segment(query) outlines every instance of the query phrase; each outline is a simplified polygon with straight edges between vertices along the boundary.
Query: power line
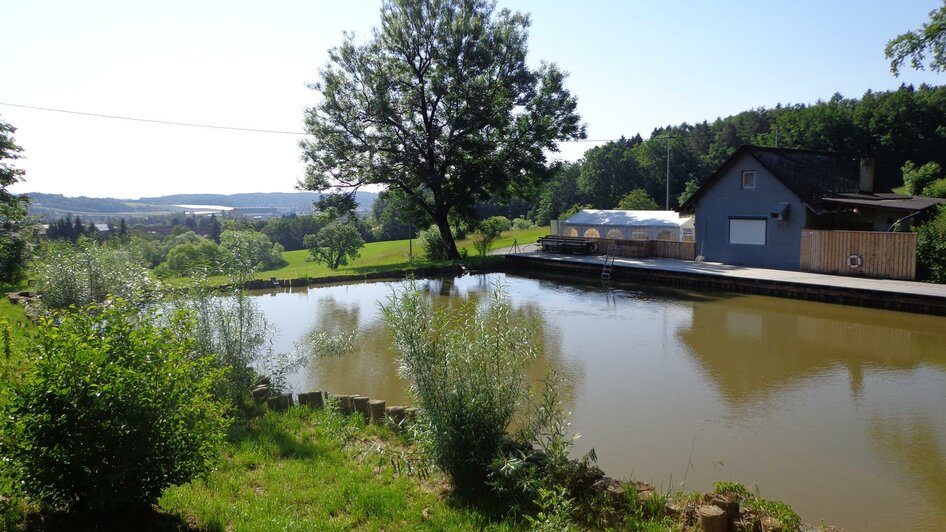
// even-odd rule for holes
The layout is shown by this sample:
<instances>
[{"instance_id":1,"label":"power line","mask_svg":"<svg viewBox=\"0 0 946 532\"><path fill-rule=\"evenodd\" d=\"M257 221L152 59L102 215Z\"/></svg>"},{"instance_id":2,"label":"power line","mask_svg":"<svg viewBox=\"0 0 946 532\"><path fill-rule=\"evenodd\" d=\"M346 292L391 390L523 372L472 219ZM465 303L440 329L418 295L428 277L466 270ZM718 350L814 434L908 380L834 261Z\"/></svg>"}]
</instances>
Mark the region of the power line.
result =
<instances>
[{"instance_id":1,"label":"power line","mask_svg":"<svg viewBox=\"0 0 946 532\"><path fill-rule=\"evenodd\" d=\"M259 129L253 128L224 126L218 125L180 122L152 119L95 113L61 109L25 105L1 102L0 105L37 110L103 118L142 122L166 125L193 127L228 130L252 132L276 134L307 135L305 133L292 131Z\"/></svg>"},{"instance_id":2,"label":"power line","mask_svg":"<svg viewBox=\"0 0 946 532\"><path fill-rule=\"evenodd\" d=\"M0 105L36 110L102 118L150 123L163 125L167 125L215 129L239 131L275 134L305 135L309 133L294 131L257 129L258 128L239 127L172 121L115 115L79 111L0 102ZM559 142L568 143L574 142L578 143L611 142L619 139L573 139Z\"/></svg>"}]
</instances>

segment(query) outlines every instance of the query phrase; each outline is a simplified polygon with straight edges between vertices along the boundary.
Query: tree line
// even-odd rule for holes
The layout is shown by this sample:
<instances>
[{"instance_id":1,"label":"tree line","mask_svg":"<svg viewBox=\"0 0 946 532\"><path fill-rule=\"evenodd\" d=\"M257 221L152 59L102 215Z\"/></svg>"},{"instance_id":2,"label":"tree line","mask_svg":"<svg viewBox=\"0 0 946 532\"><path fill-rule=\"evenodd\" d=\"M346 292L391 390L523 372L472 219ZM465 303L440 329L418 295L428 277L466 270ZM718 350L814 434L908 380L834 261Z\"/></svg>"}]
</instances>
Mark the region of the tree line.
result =
<instances>
[{"instance_id":1,"label":"tree line","mask_svg":"<svg viewBox=\"0 0 946 532\"><path fill-rule=\"evenodd\" d=\"M562 164L549 183L531 192L534 206L529 217L542 225L577 204L604 209L615 208L623 197L636 190L642 190L663 208L666 197L668 148L669 152L669 208L676 208L742 144L751 144L787 148L832 151L871 156L876 160L878 187L894 188L904 184L904 167L913 168L935 163L940 169L946 165L946 87L922 85L918 88L906 84L897 90L882 92L867 91L861 98L846 98L839 94L813 104L793 104L749 110L713 121L656 128L646 140L639 135L619 139L588 150L579 162ZM927 180L934 181L943 177L937 168Z\"/></svg>"}]
</instances>

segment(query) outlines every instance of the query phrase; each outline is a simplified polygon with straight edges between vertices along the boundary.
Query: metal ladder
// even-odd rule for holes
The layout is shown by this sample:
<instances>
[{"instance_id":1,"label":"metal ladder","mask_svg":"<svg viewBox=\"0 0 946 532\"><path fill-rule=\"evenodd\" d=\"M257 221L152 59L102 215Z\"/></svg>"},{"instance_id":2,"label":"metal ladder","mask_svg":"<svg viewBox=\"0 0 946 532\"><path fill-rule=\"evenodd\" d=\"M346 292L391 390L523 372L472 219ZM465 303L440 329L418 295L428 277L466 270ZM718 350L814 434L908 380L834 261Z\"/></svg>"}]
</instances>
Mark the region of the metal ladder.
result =
<instances>
[{"instance_id":1,"label":"metal ladder","mask_svg":"<svg viewBox=\"0 0 946 532\"><path fill-rule=\"evenodd\" d=\"M614 261L615 259L616 247L613 243L609 248L605 261L601 277L601 281L610 281Z\"/></svg>"}]
</instances>

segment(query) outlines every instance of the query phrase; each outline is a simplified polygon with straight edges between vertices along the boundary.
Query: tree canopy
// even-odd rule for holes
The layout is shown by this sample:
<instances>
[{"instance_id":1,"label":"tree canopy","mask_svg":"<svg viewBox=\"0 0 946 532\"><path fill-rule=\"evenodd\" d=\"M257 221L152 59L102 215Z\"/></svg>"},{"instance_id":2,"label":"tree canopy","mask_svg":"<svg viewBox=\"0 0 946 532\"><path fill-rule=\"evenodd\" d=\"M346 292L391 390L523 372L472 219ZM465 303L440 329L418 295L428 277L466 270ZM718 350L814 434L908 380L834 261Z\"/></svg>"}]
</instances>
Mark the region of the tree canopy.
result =
<instances>
[{"instance_id":1,"label":"tree canopy","mask_svg":"<svg viewBox=\"0 0 946 532\"><path fill-rule=\"evenodd\" d=\"M914 69L922 70L928 66L932 71L939 72L946 70L946 0L944 5L938 9L929 12L930 20L918 29L899 35L887 43L885 50L885 57L891 61L890 65L891 71L897 77L902 66L907 60ZM930 54L929 60L926 54Z\"/></svg>"},{"instance_id":2,"label":"tree canopy","mask_svg":"<svg viewBox=\"0 0 946 532\"><path fill-rule=\"evenodd\" d=\"M381 24L364 44L356 43L353 35L347 35L343 43L330 51L330 60L311 87L322 95L321 102L306 111L305 122L311 137L301 142L308 169L300 187L311 190L325 190L334 186L352 190L368 184L380 184L396 191L431 217L438 227L452 259L459 256L449 225L449 217L472 218L474 203L521 190L550 177L544 150L557 151L557 141L584 137L585 130L576 111L577 100L564 86L566 75L553 64L544 63L536 70L526 65L528 15L503 9L495 13L495 3L485 0L387 0L381 8Z\"/></svg>"},{"instance_id":3,"label":"tree canopy","mask_svg":"<svg viewBox=\"0 0 946 532\"><path fill-rule=\"evenodd\" d=\"M26 215L27 196L15 196L8 191L7 187L21 180L24 171L13 166L11 161L18 159L22 150L14 141L12 136L16 128L0 119L0 282L6 283L20 281L24 270L26 250L26 239L21 233Z\"/></svg>"}]
</instances>

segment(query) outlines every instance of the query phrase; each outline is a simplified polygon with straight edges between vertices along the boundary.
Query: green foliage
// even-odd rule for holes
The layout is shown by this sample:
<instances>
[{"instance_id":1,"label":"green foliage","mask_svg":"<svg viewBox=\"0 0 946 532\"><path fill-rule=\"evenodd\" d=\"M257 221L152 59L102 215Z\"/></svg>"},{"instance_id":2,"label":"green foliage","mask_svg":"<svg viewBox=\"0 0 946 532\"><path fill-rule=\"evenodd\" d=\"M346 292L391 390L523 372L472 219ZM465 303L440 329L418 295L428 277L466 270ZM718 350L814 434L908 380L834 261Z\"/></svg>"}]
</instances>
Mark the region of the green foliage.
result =
<instances>
[{"instance_id":1,"label":"green foliage","mask_svg":"<svg viewBox=\"0 0 946 532\"><path fill-rule=\"evenodd\" d=\"M918 29L899 35L887 43L884 53L886 58L890 60L890 69L895 76L899 76L900 70L904 63L908 60L912 69L923 70L928 66L933 72L942 72L946 67L946 4L929 13L930 20L924 24ZM932 56L927 60L928 52Z\"/></svg>"},{"instance_id":2,"label":"green foliage","mask_svg":"<svg viewBox=\"0 0 946 532\"><path fill-rule=\"evenodd\" d=\"M694 179L691 179L686 182L684 191L680 193L677 197L678 205L682 206L691 197L696 193L700 186L698 180Z\"/></svg>"},{"instance_id":3,"label":"green foliage","mask_svg":"<svg viewBox=\"0 0 946 532\"><path fill-rule=\"evenodd\" d=\"M529 229L535 227L535 224L531 220L523 218L516 218L512 220L512 229L518 230L522 230Z\"/></svg>"},{"instance_id":4,"label":"green foliage","mask_svg":"<svg viewBox=\"0 0 946 532\"><path fill-rule=\"evenodd\" d=\"M946 198L946 178L942 178L934 181L926 186L923 190L921 195L927 197Z\"/></svg>"},{"instance_id":5,"label":"green foliage","mask_svg":"<svg viewBox=\"0 0 946 532\"><path fill-rule=\"evenodd\" d=\"M632 139L622 138L588 150L585 154L577 182L579 194L582 201L591 204L594 208L605 209L613 207L614 198L622 197L633 189L646 187L648 181L653 179L643 169L635 155L635 149L642 141L639 136Z\"/></svg>"},{"instance_id":6,"label":"green foliage","mask_svg":"<svg viewBox=\"0 0 946 532\"><path fill-rule=\"evenodd\" d=\"M502 232L511 229L512 223L506 218L502 216L493 216L479 223L476 230L471 236L474 247L480 256L487 256L491 248L493 242L500 236Z\"/></svg>"},{"instance_id":7,"label":"green foliage","mask_svg":"<svg viewBox=\"0 0 946 532\"><path fill-rule=\"evenodd\" d=\"M946 207L940 206L937 215L930 221L917 227L917 262L918 278L937 283L946 283Z\"/></svg>"},{"instance_id":8,"label":"green foliage","mask_svg":"<svg viewBox=\"0 0 946 532\"><path fill-rule=\"evenodd\" d=\"M168 486L185 483L210 470L215 462L226 424L222 405L209 394L220 375L205 358L195 357L190 317L175 313L166 324L163 316L138 310L120 300L107 307L85 307L78 312L45 319L38 329L34 362L23 380L7 391L0 418L0 453L6 474L32 499L74 510L104 512L124 510L154 503Z\"/></svg>"},{"instance_id":9,"label":"green foliage","mask_svg":"<svg viewBox=\"0 0 946 532\"><path fill-rule=\"evenodd\" d=\"M561 221L567 220L568 218L582 210L590 209L594 208L589 204L575 204L565 211L560 214L558 218Z\"/></svg>"},{"instance_id":10,"label":"green foliage","mask_svg":"<svg viewBox=\"0 0 946 532\"><path fill-rule=\"evenodd\" d=\"M556 489L538 488L538 498L536 502L538 510L535 516L529 515L524 516L532 531L564 532L576 529L572 522L571 515L574 510L574 500L567 497L567 492L565 488Z\"/></svg>"},{"instance_id":11,"label":"green foliage","mask_svg":"<svg viewBox=\"0 0 946 532\"><path fill-rule=\"evenodd\" d=\"M26 220L26 206L29 200L26 196L15 196L6 188L21 181L24 171L16 168L9 162L19 158L22 150L14 141L12 135L15 131L14 127L0 119L0 283L16 283L23 279L26 267L28 234Z\"/></svg>"},{"instance_id":12,"label":"green foliage","mask_svg":"<svg viewBox=\"0 0 946 532\"><path fill-rule=\"evenodd\" d=\"M641 189L634 189L624 196L620 200L615 208L622 210L660 210L659 205L649 196L645 190Z\"/></svg>"},{"instance_id":13,"label":"green foliage","mask_svg":"<svg viewBox=\"0 0 946 532\"><path fill-rule=\"evenodd\" d=\"M779 501L770 501L750 492L745 486L737 482L717 482L713 484L714 493L728 495L736 498L744 508L753 516L750 520L759 518L763 516L769 516L777 518L782 524L784 529L790 531L799 531L801 523L800 516L788 505ZM757 521L754 526L760 527Z\"/></svg>"},{"instance_id":14,"label":"green foliage","mask_svg":"<svg viewBox=\"0 0 946 532\"><path fill-rule=\"evenodd\" d=\"M382 307L388 325L394 336L394 344L399 354L399 369L407 381L429 424L428 436L434 460L450 477L458 488L475 490L483 487L489 466L499 454L510 422L527 391L524 376L525 367L535 356L534 328L526 316L517 315L503 290L498 286L484 306L472 300L456 307L435 310L427 299L411 285L399 292L393 293Z\"/></svg>"},{"instance_id":15,"label":"green foliage","mask_svg":"<svg viewBox=\"0 0 946 532\"><path fill-rule=\"evenodd\" d=\"M109 297L115 297L134 302L141 302L150 299L160 286L133 251L129 247L97 243L87 240L81 240L76 244L57 242L46 244L39 258L32 263L32 275L36 282L37 291L41 294L43 304L49 308L60 309L72 306L82 306L95 302L102 303Z\"/></svg>"},{"instance_id":16,"label":"green foliage","mask_svg":"<svg viewBox=\"0 0 946 532\"><path fill-rule=\"evenodd\" d=\"M177 276L192 275L202 272L214 274L223 273L229 256L215 243L209 239L202 239L196 243L184 243L176 245L168 251L166 262L155 272L162 276L173 274Z\"/></svg>"},{"instance_id":17,"label":"green foliage","mask_svg":"<svg viewBox=\"0 0 946 532\"><path fill-rule=\"evenodd\" d=\"M427 229L420 231L417 238L424 250L425 255L427 259L432 261L445 260L449 255L446 244L443 239L440 231L436 226L432 226Z\"/></svg>"},{"instance_id":18,"label":"green foliage","mask_svg":"<svg viewBox=\"0 0 946 532\"><path fill-rule=\"evenodd\" d=\"M241 280L249 278L256 270L268 270L284 266L286 263L282 257L283 248L279 243L273 244L266 235L254 230L224 230L220 237L220 247L228 253L227 262L227 271Z\"/></svg>"},{"instance_id":19,"label":"green foliage","mask_svg":"<svg viewBox=\"0 0 946 532\"><path fill-rule=\"evenodd\" d=\"M908 160L901 168L903 177L903 181L907 188L907 193L914 195L923 195L926 189L941 177L942 173L940 165L935 162L929 162L919 167L916 166L913 162Z\"/></svg>"},{"instance_id":20,"label":"green foliage","mask_svg":"<svg viewBox=\"0 0 946 532\"><path fill-rule=\"evenodd\" d=\"M303 187L315 191L339 186L351 189L367 184L383 184L425 213L438 227L449 259L460 258L449 224L453 215L469 221L475 204L548 179L545 150L555 150L558 141L584 137L576 100L564 86L566 75L553 65L544 64L534 71L526 63L529 16L504 10L494 13L495 4L486 0L429 2L417 0L396 0L381 5L381 25L363 45L350 34L340 46L330 51L330 63L320 71L320 80L311 87L321 93L320 104L306 111L305 124L310 137L301 143L308 166Z\"/></svg>"},{"instance_id":21,"label":"green foliage","mask_svg":"<svg viewBox=\"0 0 946 532\"><path fill-rule=\"evenodd\" d=\"M365 244L357 228L351 223L346 223L336 220L325 226L316 235L306 235L304 243L314 261L323 263L333 270L337 270L340 266L347 265L349 260L359 258L359 251Z\"/></svg>"},{"instance_id":22,"label":"green foliage","mask_svg":"<svg viewBox=\"0 0 946 532\"><path fill-rule=\"evenodd\" d=\"M273 330L262 312L251 297L239 288L229 293L224 293L204 287L204 280L198 277L194 281L194 285L181 296L170 301L169 306L177 312L187 312L195 317L191 333L195 352L212 360L215 367L224 370L224 376L216 384L213 390L214 396L229 403L235 408L242 408L248 404L252 389L258 383L268 381L273 392L279 392L284 387L287 376L301 364L301 360L291 358L286 354L274 353L271 347L273 342Z\"/></svg>"},{"instance_id":23,"label":"green foliage","mask_svg":"<svg viewBox=\"0 0 946 532\"><path fill-rule=\"evenodd\" d=\"M268 236L272 242L281 244L285 250L296 250L305 249L303 240L306 234L315 234L324 226L313 216L304 216L290 215L290 216L268 219L261 231Z\"/></svg>"}]
</instances>

